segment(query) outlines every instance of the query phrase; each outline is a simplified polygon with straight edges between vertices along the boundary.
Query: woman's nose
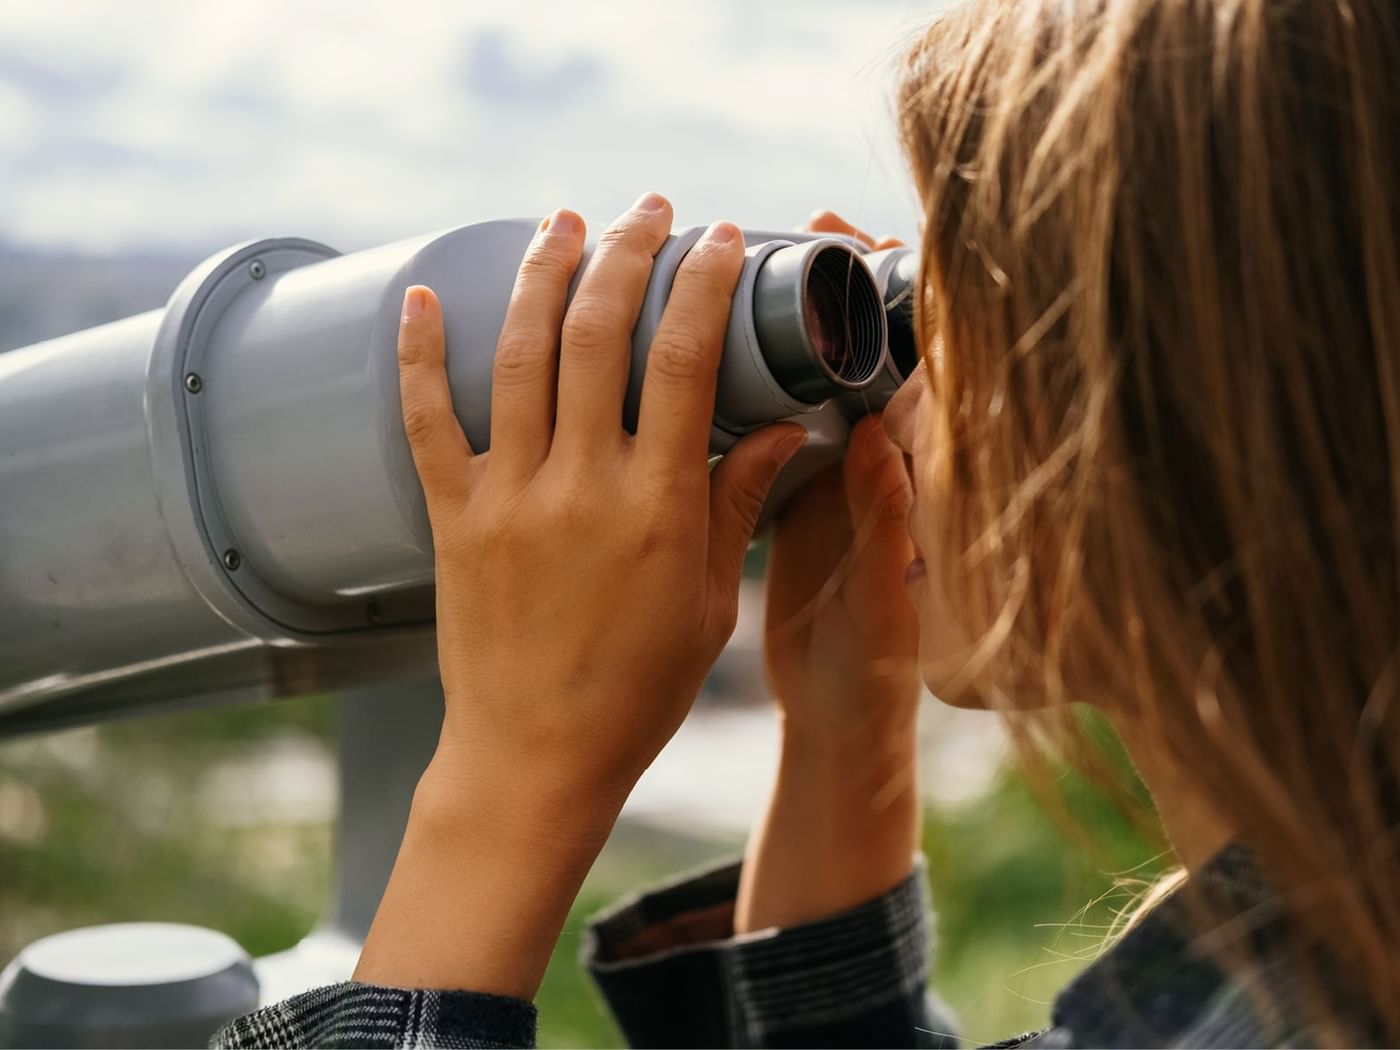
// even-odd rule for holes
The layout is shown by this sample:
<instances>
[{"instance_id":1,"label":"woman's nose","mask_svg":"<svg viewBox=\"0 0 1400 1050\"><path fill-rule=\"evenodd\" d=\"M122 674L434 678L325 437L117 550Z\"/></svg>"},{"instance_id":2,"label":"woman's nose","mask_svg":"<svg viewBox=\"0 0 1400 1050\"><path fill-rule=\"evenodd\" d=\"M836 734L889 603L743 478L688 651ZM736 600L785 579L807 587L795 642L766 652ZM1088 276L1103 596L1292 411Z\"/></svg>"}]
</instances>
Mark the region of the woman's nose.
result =
<instances>
[{"instance_id":1,"label":"woman's nose","mask_svg":"<svg viewBox=\"0 0 1400 1050\"><path fill-rule=\"evenodd\" d=\"M918 408L926 379L925 363L921 360L919 365L890 400L883 412L883 425L889 439L907 455L913 455L915 414Z\"/></svg>"}]
</instances>

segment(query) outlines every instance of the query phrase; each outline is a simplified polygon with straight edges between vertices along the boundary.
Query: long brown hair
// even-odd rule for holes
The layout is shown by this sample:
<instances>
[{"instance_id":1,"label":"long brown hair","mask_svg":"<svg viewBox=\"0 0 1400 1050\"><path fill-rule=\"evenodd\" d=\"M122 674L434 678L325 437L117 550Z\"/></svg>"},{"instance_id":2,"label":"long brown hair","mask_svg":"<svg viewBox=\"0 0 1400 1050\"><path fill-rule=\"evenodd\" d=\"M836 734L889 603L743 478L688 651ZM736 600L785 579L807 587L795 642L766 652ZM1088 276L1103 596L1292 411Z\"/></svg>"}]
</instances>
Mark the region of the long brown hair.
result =
<instances>
[{"instance_id":1,"label":"long brown hair","mask_svg":"<svg viewBox=\"0 0 1400 1050\"><path fill-rule=\"evenodd\" d=\"M1257 856L1311 943L1350 974L1400 1039L1400 547L1400 10L1392 0L976 0L940 17L910 53L899 100L902 131L925 211L919 321L936 412L939 545L932 552L967 629L1005 637L977 687L989 695L1063 703L1082 700L1125 712L1154 737Z\"/></svg>"}]
</instances>

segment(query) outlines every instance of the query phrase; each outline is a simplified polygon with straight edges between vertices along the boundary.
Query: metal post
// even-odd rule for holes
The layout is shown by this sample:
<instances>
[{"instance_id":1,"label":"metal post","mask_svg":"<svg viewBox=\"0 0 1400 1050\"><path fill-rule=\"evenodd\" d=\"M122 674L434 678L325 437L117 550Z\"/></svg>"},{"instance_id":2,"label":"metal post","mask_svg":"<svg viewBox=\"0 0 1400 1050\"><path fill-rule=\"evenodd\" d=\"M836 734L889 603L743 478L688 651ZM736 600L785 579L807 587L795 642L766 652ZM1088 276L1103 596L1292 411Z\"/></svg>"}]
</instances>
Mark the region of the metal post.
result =
<instances>
[{"instance_id":1,"label":"metal post","mask_svg":"<svg viewBox=\"0 0 1400 1050\"><path fill-rule=\"evenodd\" d=\"M440 684L435 680L390 687L383 686L344 692L339 699L338 725L339 805L335 841L334 894L327 916L304 940L290 950L255 960L254 966L260 981L260 999L265 1005L314 987L349 979L388 880L406 823L414 789L436 746L442 718L443 698Z\"/></svg>"}]
</instances>

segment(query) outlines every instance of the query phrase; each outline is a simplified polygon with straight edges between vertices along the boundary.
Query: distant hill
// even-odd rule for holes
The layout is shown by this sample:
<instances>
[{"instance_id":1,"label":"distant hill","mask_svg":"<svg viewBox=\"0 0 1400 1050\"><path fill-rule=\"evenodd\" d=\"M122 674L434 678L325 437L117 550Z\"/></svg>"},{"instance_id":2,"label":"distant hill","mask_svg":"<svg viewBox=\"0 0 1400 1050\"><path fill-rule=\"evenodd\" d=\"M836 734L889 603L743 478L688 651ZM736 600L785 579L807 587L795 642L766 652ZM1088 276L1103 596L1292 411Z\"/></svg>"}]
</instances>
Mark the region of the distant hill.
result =
<instances>
[{"instance_id":1,"label":"distant hill","mask_svg":"<svg viewBox=\"0 0 1400 1050\"><path fill-rule=\"evenodd\" d=\"M13 249L0 244L0 352L118 319L163 305L177 284L199 260L195 257L139 256L126 257L49 254Z\"/></svg>"}]
</instances>

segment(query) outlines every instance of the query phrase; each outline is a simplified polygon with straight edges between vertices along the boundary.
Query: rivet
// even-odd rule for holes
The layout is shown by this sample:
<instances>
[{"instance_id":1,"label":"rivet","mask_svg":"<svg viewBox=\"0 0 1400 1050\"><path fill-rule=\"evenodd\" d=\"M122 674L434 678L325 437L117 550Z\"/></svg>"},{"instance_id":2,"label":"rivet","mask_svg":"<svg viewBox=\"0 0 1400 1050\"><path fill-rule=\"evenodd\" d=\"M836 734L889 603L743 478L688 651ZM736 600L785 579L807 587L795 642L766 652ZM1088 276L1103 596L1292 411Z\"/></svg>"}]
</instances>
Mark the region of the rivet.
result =
<instances>
[{"instance_id":1,"label":"rivet","mask_svg":"<svg viewBox=\"0 0 1400 1050\"><path fill-rule=\"evenodd\" d=\"M248 269L250 276L255 280L260 280L265 276L266 272L265 264L259 259L255 259L250 262Z\"/></svg>"},{"instance_id":2,"label":"rivet","mask_svg":"<svg viewBox=\"0 0 1400 1050\"><path fill-rule=\"evenodd\" d=\"M235 549L229 549L224 552L222 559L224 566L230 571L237 571L241 565L241 554Z\"/></svg>"},{"instance_id":3,"label":"rivet","mask_svg":"<svg viewBox=\"0 0 1400 1050\"><path fill-rule=\"evenodd\" d=\"M201 392L203 383L201 378L198 373L191 372L185 376L184 381L185 389L192 394L197 394Z\"/></svg>"}]
</instances>

